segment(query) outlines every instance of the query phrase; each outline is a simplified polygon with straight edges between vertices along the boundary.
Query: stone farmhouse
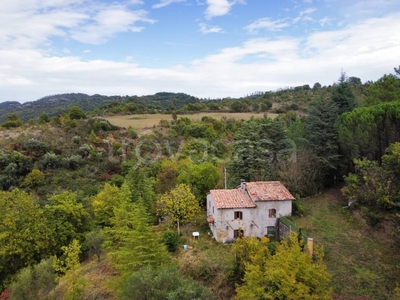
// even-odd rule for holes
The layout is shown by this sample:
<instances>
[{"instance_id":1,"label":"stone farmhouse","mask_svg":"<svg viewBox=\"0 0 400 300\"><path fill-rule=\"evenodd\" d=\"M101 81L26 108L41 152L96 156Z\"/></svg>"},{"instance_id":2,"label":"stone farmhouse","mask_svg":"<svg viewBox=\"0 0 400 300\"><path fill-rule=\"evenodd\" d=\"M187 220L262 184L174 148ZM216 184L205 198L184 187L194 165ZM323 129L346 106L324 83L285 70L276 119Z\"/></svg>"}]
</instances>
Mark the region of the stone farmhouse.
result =
<instances>
[{"instance_id":1,"label":"stone farmhouse","mask_svg":"<svg viewBox=\"0 0 400 300\"><path fill-rule=\"evenodd\" d=\"M217 241L224 242L231 241L240 236L252 236L261 237L275 234L279 215L286 216L290 216L292 211L292 201L295 199L282 183L278 181L262 182L247 182L242 181L240 186L235 189L229 189L211 190L207 196L207 219L213 236Z\"/></svg>"}]
</instances>

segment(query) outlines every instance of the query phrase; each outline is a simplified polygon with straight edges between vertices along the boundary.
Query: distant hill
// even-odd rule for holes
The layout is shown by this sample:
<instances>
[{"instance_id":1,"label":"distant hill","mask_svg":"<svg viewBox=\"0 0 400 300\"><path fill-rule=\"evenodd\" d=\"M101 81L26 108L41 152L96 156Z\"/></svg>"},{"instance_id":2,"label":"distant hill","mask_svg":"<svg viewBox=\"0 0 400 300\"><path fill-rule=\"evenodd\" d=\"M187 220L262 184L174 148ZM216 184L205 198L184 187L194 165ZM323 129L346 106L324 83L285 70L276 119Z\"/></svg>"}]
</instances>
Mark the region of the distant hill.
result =
<instances>
[{"instance_id":1,"label":"distant hill","mask_svg":"<svg viewBox=\"0 0 400 300\"><path fill-rule=\"evenodd\" d=\"M0 122L5 122L7 114L16 112L21 120L25 122L32 118L38 118L43 112L47 112L51 116L57 115L68 111L70 107L75 105L80 107L83 111L90 111L96 108L100 107L114 99L106 96L96 95L90 96L86 94L76 93L71 93L67 94L62 94L47 96L36 101L21 103L15 101L11 101L0 103Z\"/></svg>"},{"instance_id":2,"label":"distant hill","mask_svg":"<svg viewBox=\"0 0 400 300\"><path fill-rule=\"evenodd\" d=\"M35 101L23 103L22 104L16 101L9 101L0 103L0 123L6 121L8 113L17 113L22 121L26 123L29 119L38 118L44 112L48 113L50 117L67 112L68 112L71 106L78 106L85 112L100 110L101 111L111 107L130 104L133 110L145 111L152 110L163 110L169 108L180 108L187 104L199 102L201 99L182 93L175 93L161 92L153 95L143 96L106 96L97 94L93 95L89 95L80 93L72 93L47 96Z\"/></svg>"}]
</instances>

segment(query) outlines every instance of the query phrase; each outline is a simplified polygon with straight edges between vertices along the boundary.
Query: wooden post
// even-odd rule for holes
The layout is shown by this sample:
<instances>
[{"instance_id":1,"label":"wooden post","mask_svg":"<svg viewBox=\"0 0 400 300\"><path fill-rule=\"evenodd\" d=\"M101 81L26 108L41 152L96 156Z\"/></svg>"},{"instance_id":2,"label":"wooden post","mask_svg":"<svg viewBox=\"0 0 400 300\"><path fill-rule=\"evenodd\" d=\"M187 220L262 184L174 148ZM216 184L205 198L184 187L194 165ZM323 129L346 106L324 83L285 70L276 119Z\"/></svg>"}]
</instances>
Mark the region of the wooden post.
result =
<instances>
[{"instance_id":1,"label":"wooden post","mask_svg":"<svg viewBox=\"0 0 400 300\"><path fill-rule=\"evenodd\" d=\"M307 247L308 251L311 256L313 255L313 238L308 237L307 240Z\"/></svg>"}]
</instances>

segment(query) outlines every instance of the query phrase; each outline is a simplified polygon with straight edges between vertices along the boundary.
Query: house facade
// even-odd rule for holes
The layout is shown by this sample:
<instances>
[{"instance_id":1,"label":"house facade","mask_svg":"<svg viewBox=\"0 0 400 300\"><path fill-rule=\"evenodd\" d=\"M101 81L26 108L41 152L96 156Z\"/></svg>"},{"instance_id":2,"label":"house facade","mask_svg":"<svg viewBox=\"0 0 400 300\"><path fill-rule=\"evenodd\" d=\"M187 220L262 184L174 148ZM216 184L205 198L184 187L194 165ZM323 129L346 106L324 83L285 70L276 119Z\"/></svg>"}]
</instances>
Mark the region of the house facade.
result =
<instances>
[{"instance_id":1,"label":"house facade","mask_svg":"<svg viewBox=\"0 0 400 300\"><path fill-rule=\"evenodd\" d=\"M242 182L240 186L236 189L216 190L211 190L207 197L207 219L213 236L217 241L224 242L235 239L240 235L262 237L271 234L275 234L275 232L279 215L290 216L292 211L292 202L294 198L284 185L278 181L271 181L267 182Z\"/></svg>"}]
</instances>

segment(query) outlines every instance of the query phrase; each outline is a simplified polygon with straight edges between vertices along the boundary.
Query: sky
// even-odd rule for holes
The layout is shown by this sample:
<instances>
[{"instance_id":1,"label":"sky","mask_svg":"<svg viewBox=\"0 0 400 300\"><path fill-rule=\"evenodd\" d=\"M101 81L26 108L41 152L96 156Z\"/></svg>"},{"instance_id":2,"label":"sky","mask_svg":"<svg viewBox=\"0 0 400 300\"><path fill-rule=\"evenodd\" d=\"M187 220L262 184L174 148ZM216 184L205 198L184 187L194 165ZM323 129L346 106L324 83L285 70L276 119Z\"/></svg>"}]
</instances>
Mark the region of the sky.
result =
<instances>
[{"instance_id":1,"label":"sky","mask_svg":"<svg viewBox=\"0 0 400 300\"><path fill-rule=\"evenodd\" d=\"M160 92L182 92L201 98L241 97L256 92L274 90L308 84L312 87L317 81L323 85L330 85L336 82L343 70L349 76L359 77L362 81L377 80L385 74L393 73L393 68L400 65L400 5L398 0L346 1L342 0L94 0L3 0L0 9L0 101L33 101L48 95L64 93L78 93L110 95L148 95Z\"/></svg>"}]
</instances>

